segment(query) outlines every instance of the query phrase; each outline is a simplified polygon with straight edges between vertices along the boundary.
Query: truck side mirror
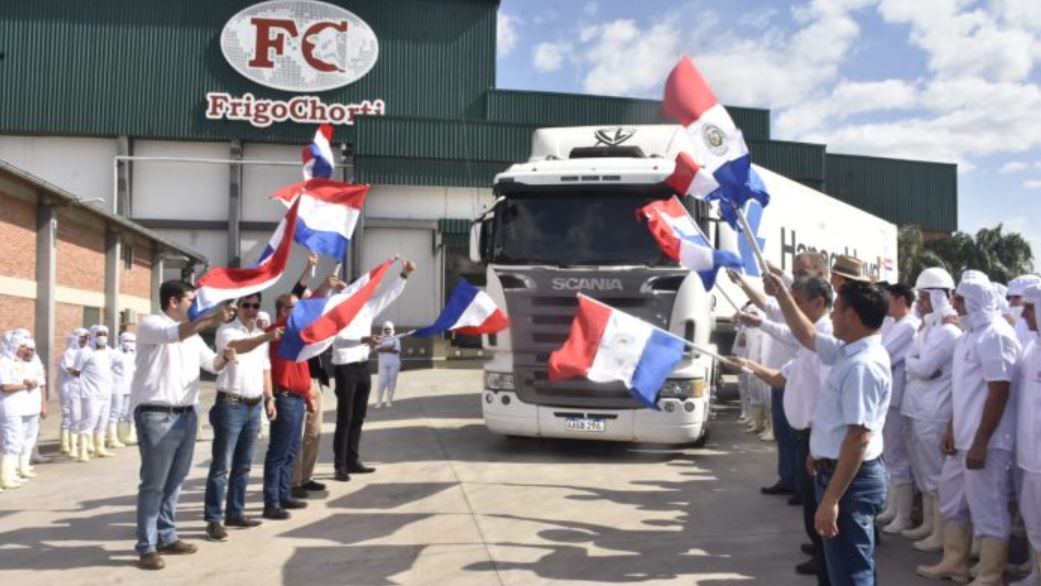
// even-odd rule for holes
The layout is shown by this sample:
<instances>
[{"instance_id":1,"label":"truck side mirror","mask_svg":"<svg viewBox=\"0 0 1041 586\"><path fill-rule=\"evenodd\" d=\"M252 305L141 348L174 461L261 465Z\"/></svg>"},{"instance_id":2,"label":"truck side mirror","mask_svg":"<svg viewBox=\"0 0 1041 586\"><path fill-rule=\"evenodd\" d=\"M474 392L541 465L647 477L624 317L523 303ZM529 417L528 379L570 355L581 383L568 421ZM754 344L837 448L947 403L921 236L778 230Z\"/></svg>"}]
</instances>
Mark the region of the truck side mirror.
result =
<instances>
[{"instance_id":1,"label":"truck side mirror","mask_svg":"<svg viewBox=\"0 0 1041 586\"><path fill-rule=\"evenodd\" d=\"M482 240L484 223L483 219L472 223L470 228L469 243L469 258L471 262L480 263L484 261L482 253L483 249L482 244Z\"/></svg>"}]
</instances>

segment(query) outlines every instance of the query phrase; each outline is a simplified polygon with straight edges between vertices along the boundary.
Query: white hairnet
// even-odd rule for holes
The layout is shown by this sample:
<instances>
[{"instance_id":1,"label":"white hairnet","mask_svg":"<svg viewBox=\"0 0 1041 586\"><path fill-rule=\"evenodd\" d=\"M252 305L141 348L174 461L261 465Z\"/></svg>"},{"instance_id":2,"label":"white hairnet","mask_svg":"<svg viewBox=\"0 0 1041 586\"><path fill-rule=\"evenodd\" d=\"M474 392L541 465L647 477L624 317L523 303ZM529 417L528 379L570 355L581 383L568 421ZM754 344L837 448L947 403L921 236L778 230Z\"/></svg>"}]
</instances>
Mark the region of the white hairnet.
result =
<instances>
[{"instance_id":1,"label":"white hairnet","mask_svg":"<svg viewBox=\"0 0 1041 586\"><path fill-rule=\"evenodd\" d=\"M1037 285L1041 284L1041 276L1033 274L1026 274L1012 279L1009 283L1007 293L1008 296L1024 296L1025 289L1032 285Z\"/></svg>"},{"instance_id":2,"label":"white hairnet","mask_svg":"<svg viewBox=\"0 0 1041 586\"><path fill-rule=\"evenodd\" d=\"M1033 305L1035 311L1041 311L1041 282L1027 285L1022 292L1021 295L1025 304Z\"/></svg>"},{"instance_id":3,"label":"white hairnet","mask_svg":"<svg viewBox=\"0 0 1041 586\"><path fill-rule=\"evenodd\" d=\"M965 271L961 280L956 290L957 294L964 298L968 321L969 328L977 328L998 315L998 304L997 291L986 275L978 271Z\"/></svg>"},{"instance_id":4,"label":"white hairnet","mask_svg":"<svg viewBox=\"0 0 1041 586\"><path fill-rule=\"evenodd\" d=\"M259 311L256 317L256 321L260 322L264 322L270 324L271 322L271 318L269 313L265 311Z\"/></svg>"},{"instance_id":5,"label":"white hairnet","mask_svg":"<svg viewBox=\"0 0 1041 586\"><path fill-rule=\"evenodd\" d=\"M382 326L383 330L389 330L392 335L395 331L395 327L393 322L389 320L388 320L384 322Z\"/></svg>"},{"instance_id":6,"label":"white hairnet","mask_svg":"<svg viewBox=\"0 0 1041 586\"><path fill-rule=\"evenodd\" d=\"M998 311L1003 315L1008 315L1010 312L1010 306L1007 297L1008 287L1000 283L992 283L995 293Z\"/></svg>"},{"instance_id":7,"label":"white hairnet","mask_svg":"<svg viewBox=\"0 0 1041 586\"><path fill-rule=\"evenodd\" d=\"M90 327L89 331L90 337L90 342L89 344L91 348L97 347L98 337L103 336L108 337L108 328L102 324L98 324Z\"/></svg>"}]
</instances>

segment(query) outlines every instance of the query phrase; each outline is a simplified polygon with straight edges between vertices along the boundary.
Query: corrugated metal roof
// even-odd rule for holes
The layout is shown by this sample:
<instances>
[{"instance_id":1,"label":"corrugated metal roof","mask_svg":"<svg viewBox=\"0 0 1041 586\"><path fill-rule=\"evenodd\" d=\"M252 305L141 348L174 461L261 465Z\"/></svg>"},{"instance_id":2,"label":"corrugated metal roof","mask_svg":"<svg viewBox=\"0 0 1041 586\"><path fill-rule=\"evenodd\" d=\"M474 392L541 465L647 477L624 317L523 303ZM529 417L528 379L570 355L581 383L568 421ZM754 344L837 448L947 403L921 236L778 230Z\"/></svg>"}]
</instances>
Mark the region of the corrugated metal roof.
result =
<instances>
[{"instance_id":1,"label":"corrugated metal roof","mask_svg":"<svg viewBox=\"0 0 1041 586\"><path fill-rule=\"evenodd\" d=\"M0 1L0 132L197 139L301 142L314 132L312 126L280 123L260 129L243 122L212 121L204 117L205 94L216 90L238 95L251 91L256 97L286 99L295 95L254 84L235 72L223 58L217 39L227 19L252 2L240 0L211 0L204 2L157 0L107 0L100 2L71 2L64 0ZM326 102L356 103L366 99L384 99L388 115L454 118L483 114L482 94L495 83L496 3L485 0L402 0L374 2L362 0L339 0L335 2L362 17L372 28L380 41L380 59L367 75L347 87L318 94Z\"/></svg>"},{"instance_id":2,"label":"corrugated metal roof","mask_svg":"<svg viewBox=\"0 0 1041 586\"><path fill-rule=\"evenodd\" d=\"M837 154L828 154L826 158L826 192L843 201L897 224L916 224L925 230L950 233L957 230L957 166L952 164Z\"/></svg>"},{"instance_id":3,"label":"corrugated metal roof","mask_svg":"<svg viewBox=\"0 0 1041 586\"><path fill-rule=\"evenodd\" d=\"M358 155L369 156L488 161L505 161L516 162L526 160L530 154L534 126L470 120L446 120L390 117L378 118L359 119L355 131L355 151Z\"/></svg>"},{"instance_id":4,"label":"corrugated metal roof","mask_svg":"<svg viewBox=\"0 0 1041 586\"><path fill-rule=\"evenodd\" d=\"M494 89L485 94L485 115L489 120L545 126L566 126L608 124L658 124L672 122L661 116L661 102L657 100L561 93ZM770 140L770 110L727 106L727 110L748 140Z\"/></svg>"}]
</instances>

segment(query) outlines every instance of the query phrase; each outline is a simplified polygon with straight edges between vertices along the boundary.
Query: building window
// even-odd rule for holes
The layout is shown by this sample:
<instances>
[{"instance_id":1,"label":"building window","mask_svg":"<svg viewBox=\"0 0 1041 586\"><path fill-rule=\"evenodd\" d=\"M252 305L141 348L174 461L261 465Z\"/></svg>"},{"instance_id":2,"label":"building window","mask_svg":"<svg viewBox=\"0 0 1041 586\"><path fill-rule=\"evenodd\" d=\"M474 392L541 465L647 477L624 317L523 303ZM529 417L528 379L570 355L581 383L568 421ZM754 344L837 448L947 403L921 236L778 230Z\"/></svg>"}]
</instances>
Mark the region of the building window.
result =
<instances>
[{"instance_id":1,"label":"building window","mask_svg":"<svg viewBox=\"0 0 1041 586\"><path fill-rule=\"evenodd\" d=\"M89 328L94 325L97 325L101 323L101 309L94 307L84 307L83 308L83 328Z\"/></svg>"},{"instance_id":2,"label":"building window","mask_svg":"<svg viewBox=\"0 0 1041 586\"><path fill-rule=\"evenodd\" d=\"M125 270L129 271L133 269L134 261L134 250L133 246L128 244L124 244L122 248L123 254L123 258L124 266Z\"/></svg>"}]
</instances>

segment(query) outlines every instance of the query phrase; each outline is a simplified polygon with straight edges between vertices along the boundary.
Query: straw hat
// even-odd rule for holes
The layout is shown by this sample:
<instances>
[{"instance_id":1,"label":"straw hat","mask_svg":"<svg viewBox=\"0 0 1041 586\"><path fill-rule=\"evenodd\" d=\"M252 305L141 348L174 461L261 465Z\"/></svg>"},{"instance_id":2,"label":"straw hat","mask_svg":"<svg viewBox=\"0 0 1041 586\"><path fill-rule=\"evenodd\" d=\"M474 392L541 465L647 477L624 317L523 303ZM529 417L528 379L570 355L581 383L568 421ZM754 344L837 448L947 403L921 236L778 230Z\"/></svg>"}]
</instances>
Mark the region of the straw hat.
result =
<instances>
[{"instance_id":1,"label":"straw hat","mask_svg":"<svg viewBox=\"0 0 1041 586\"><path fill-rule=\"evenodd\" d=\"M851 280L870 283L871 279L867 276L865 271L864 262L854 257L846 255L839 255L834 262L831 272Z\"/></svg>"}]
</instances>

